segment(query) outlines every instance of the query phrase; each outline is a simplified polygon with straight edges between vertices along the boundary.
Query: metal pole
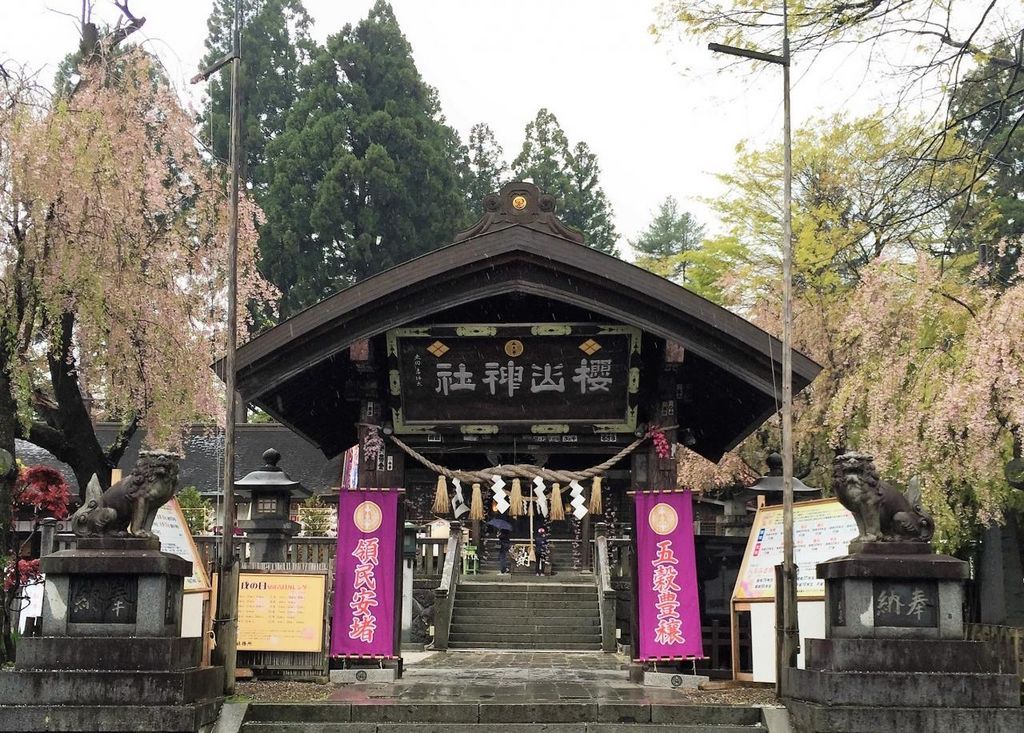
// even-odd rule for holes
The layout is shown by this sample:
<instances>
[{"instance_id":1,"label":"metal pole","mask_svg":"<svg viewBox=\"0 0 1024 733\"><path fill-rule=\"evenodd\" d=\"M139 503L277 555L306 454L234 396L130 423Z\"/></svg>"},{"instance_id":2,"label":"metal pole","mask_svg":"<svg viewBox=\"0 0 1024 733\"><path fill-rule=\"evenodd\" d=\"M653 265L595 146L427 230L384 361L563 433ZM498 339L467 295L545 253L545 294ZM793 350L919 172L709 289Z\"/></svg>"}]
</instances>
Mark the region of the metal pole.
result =
<instances>
[{"instance_id":1,"label":"metal pole","mask_svg":"<svg viewBox=\"0 0 1024 733\"><path fill-rule=\"evenodd\" d=\"M799 648L799 638L796 589L796 567L794 563L792 395L792 223L791 209L792 189L792 158L790 84L790 59L787 0L783 0L783 91L784 113L783 232L782 248L783 252L782 428L784 555L784 577L785 583L784 604L785 644L782 651L784 667L795 667Z\"/></svg>"},{"instance_id":2,"label":"metal pole","mask_svg":"<svg viewBox=\"0 0 1024 733\"><path fill-rule=\"evenodd\" d=\"M223 488L223 526L220 552L215 657L216 663L223 666L225 674L224 690L227 695L234 694L237 645L238 562L234 550L234 532L236 523L234 498L236 394L235 386L237 331L237 259L240 139L240 91L239 86L240 44L240 0L235 0L234 15L233 50L231 62L230 175L230 219L228 249L228 278L227 341L225 357L226 414L225 428Z\"/></svg>"},{"instance_id":3,"label":"metal pole","mask_svg":"<svg viewBox=\"0 0 1024 733\"><path fill-rule=\"evenodd\" d=\"M797 573L794 561L792 401L792 225L791 210L792 188L792 155L790 89L790 53L788 27L788 1L783 0L783 45L782 56L715 43L708 44L711 51L781 65L783 69L784 132L783 215L782 253L783 257L783 282L782 395L783 528L783 592L776 602L782 604L784 629L782 648L777 650L783 667L795 667L799 650L799 636L796 583Z\"/></svg>"}]
</instances>

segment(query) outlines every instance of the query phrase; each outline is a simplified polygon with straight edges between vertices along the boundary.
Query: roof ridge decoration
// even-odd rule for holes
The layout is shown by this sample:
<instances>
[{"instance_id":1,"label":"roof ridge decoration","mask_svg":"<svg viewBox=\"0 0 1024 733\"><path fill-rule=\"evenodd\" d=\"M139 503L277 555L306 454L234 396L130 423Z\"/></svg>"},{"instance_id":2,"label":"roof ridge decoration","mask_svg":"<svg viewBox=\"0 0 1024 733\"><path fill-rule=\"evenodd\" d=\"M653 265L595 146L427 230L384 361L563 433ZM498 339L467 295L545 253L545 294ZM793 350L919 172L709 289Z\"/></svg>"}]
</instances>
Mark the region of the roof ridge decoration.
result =
<instances>
[{"instance_id":1,"label":"roof ridge decoration","mask_svg":"<svg viewBox=\"0 0 1024 733\"><path fill-rule=\"evenodd\" d=\"M453 244L495 231L518 225L580 244L584 244L584 237L582 233L566 225L555 215L556 203L553 195L543 192L533 182L515 181L504 185L499 192L486 195L483 200L483 215L474 225L454 236Z\"/></svg>"}]
</instances>

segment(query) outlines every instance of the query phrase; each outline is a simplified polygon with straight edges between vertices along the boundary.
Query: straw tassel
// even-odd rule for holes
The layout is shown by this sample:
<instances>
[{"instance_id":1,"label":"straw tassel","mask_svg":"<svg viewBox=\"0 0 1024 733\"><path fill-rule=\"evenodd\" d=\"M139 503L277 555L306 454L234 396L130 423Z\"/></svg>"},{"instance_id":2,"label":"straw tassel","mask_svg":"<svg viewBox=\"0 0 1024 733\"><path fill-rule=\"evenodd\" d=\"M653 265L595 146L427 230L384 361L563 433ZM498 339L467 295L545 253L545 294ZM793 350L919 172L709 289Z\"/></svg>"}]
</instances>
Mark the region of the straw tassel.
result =
<instances>
[{"instance_id":1,"label":"straw tassel","mask_svg":"<svg viewBox=\"0 0 1024 733\"><path fill-rule=\"evenodd\" d=\"M438 478L432 510L434 514L441 515L447 514L450 509L450 503L447 488L446 478L441 474Z\"/></svg>"},{"instance_id":2,"label":"straw tassel","mask_svg":"<svg viewBox=\"0 0 1024 733\"><path fill-rule=\"evenodd\" d=\"M599 476L593 478L589 505L588 508L590 513L594 515L600 515L603 513L602 504L602 478Z\"/></svg>"},{"instance_id":3,"label":"straw tassel","mask_svg":"<svg viewBox=\"0 0 1024 733\"><path fill-rule=\"evenodd\" d=\"M564 509L561 496L560 485L556 483L552 485L551 496L550 519L554 521L560 521L565 519Z\"/></svg>"},{"instance_id":4,"label":"straw tassel","mask_svg":"<svg viewBox=\"0 0 1024 733\"><path fill-rule=\"evenodd\" d=\"M515 517L521 516L525 513L524 508L524 504L520 479L516 478L512 481L511 496L511 501L510 516Z\"/></svg>"},{"instance_id":5,"label":"straw tassel","mask_svg":"<svg viewBox=\"0 0 1024 733\"><path fill-rule=\"evenodd\" d=\"M472 487L472 494L470 512L470 519L476 521L480 521L484 519L484 512L481 485L475 482Z\"/></svg>"}]
</instances>

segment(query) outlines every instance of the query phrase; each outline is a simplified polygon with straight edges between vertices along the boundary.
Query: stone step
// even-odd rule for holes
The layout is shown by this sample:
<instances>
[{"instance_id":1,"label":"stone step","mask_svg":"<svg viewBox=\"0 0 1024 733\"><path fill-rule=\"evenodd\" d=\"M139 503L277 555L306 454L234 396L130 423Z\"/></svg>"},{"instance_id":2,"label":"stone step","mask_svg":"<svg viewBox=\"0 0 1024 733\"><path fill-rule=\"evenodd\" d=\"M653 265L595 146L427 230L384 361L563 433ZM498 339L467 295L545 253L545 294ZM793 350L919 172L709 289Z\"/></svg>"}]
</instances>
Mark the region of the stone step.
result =
<instances>
[{"instance_id":1,"label":"stone step","mask_svg":"<svg viewBox=\"0 0 1024 733\"><path fill-rule=\"evenodd\" d=\"M506 581L493 583L475 582L459 582L458 587L458 594L463 592L481 594L491 593L505 595L512 593L532 593L552 595L596 595L596 589L593 582L566 584L558 584L546 582L522 582Z\"/></svg>"},{"instance_id":2,"label":"stone step","mask_svg":"<svg viewBox=\"0 0 1024 733\"><path fill-rule=\"evenodd\" d=\"M567 608L597 608L598 606L596 598L578 602L563 599L542 597L526 598L515 597L486 599L467 598L456 594L454 607L493 608L511 609L542 608L548 609Z\"/></svg>"},{"instance_id":3,"label":"stone step","mask_svg":"<svg viewBox=\"0 0 1024 733\"><path fill-rule=\"evenodd\" d=\"M133 705L142 699L155 706L185 704L219 697L222 683L222 671L219 666L181 671L159 671L149 670L144 672L89 670L67 671L16 670L2 673L0 680L0 705L16 705L30 701L44 701L53 706L73 705L87 699L97 706Z\"/></svg>"},{"instance_id":4,"label":"stone step","mask_svg":"<svg viewBox=\"0 0 1024 733\"><path fill-rule=\"evenodd\" d=\"M450 632L449 641L456 643L496 642L519 643L526 645L541 643L559 648L562 643L595 643L599 645L601 641L600 633L553 633L546 631L535 633L516 633L472 632L466 631L453 627Z\"/></svg>"},{"instance_id":5,"label":"stone step","mask_svg":"<svg viewBox=\"0 0 1024 733\"><path fill-rule=\"evenodd\" d=\"M601 651L600 641L591 643L566 642L555 645L546 643L539 643L534 644L503 642L466 642L450 641L449 648L456 650L467 650L486 649L516 651Z\"/></svg>"},{"instance_id":6,"label":"stone step","mask_svg":"<svg viewBox=\"0 0 1024 733\"><path fill-rule=\"evenodd\" d=\"M452 628L468 631L478 630L483 631L503 630L507 632L530 633L542 632L553 629L578 629L582 631L599 631L600 621L598 617L590 618L568 617L557 616L547 617L542 620L534 619L506 619L502 622L496 622L492 619L480 619L468 614L464 616L453 617Z\"/></svg>"},{"instance_id":7,"label":"stone step","mask_svg":"<svg viewBox=\"0 0 1024 733\"><path fill-rule=\"evenodd\" d=\"M508 730L509 725L569 723L590 724L637 724L747 727L761 725L762 717L759 707L748 706L576 701L534 703L512 702L470 702L448 703L416 702L384 703L375 701L366 703L254 703L249 705L245 719L246 723L308 723L445 724L482 724L492 726L500 723L502 733L514 733Z\"/></svg>"},{"instance_id":8,"label":"stone step","mask_svg":"<svg viewBox=\"0 0 1024 733\"><path fill-rule=\"evenodd\" d=\"M23 637L18 642L16 670L70 670L101 669L110 671L149 670L179 671L199 666L203 644L201 638L157 637L136 637L112 644L109 637L57 637Z\"/></svg>"},{"instance_id":9,"label":"stone step","mask_svg":"<svg viewBox=\"0 0 1024 733\"><path fill-rule=\"evenodd\" d=\"M834 639L807 639L807 668L827 671L940 672L1011 673L1016 669L1013 645L987 641L898 639Z\"/></svg>"},{"instance_id":10,"label":"stone step","mask_svg":"<svg viewBox=\"0 0 1024 733\"><path fill-rule=\"evenodd\" d=\"M211 724L217 717L220 704L211 700L198 703L185 705L44 705L0 705L0 732L34 733L40 731L102 731L138 733L142 731L161 731L166 733L193 732Z\"/></svg>"},{"instance_id":11,"label":"stone step","mask_svg":"<svg viewBox=\"0 0 1024 733\"><path fill-rule=\"evenodd\" d=\"M861 733L865 731L912 731L932 733L1019 733L1024 730L1024 707L973 708L900 706L891 708L822 705L791 700L787 704L795 730L823 733Z\"/></svg>"},{"instance_id":12,"label":"stone step","mask_svg":"<svg viewBox=\"0 0 1024 733\"><path fill-rule=\"evenodd\" d=\"M254 733L260 731L279 733L494 733L494 723L383 723L361 722L339 723L308 723L246 722L241 730ZM711 724L671 725L626 723L566 722L562 723L536 723L502 724L501 733L631 733L639 731L654 733L748 733L765 729L754 726L715 725Z\"/></svg>"},{"instance_id":13,"label":"stone step","mask_svg":"<svg viewBox=\"0 0 1024 733\"><path fill-rule=\"evenodd\" d=\"M498 622L513 618L522 618L531 617L540 618L559 617L585 619L600 618L599 608L574 608L567 610L563 608L521 608L510 614L508 608L498 607L459 606L457 601L453 611L453 617L463 614L481 619L493 619Z\"/></svg>"},{"instance_id":14,"label":"stone step","mask_svg":"<svg viewBox=\"0 0 1024 733\"><path fill-rule=\"evenodd\" d=\"M815 670L787 669L784 674L789 675L787 689L796 691L793 696L801 700L838 706L845 705L855 706L868 699L879 708L898 707L952 707L967 708L1008 707L1020 704L1020 679L1014 674L933 673L901 672L822 672Z\"/></svg>"}]
</instances>

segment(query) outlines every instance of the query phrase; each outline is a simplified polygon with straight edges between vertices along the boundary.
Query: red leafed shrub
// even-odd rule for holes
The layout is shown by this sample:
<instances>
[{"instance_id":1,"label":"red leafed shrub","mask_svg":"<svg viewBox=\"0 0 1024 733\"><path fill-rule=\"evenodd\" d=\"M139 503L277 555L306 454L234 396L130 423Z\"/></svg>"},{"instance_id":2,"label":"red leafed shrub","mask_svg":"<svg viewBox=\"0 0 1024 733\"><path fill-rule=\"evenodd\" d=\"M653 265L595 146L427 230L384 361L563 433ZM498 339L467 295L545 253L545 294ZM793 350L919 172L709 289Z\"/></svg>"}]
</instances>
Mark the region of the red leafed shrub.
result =
<instances>
[{"instance_id":1,"label":"red leafed shrub","mask_svg":"<svg viewBox=\"0 0 1024 733\"><path fill-rule=\"evenodd\" d=\"M23 469L20 473L14 492L14 510L27 510L36 515L48 516L58 519L67 518L70 496L68 484L60 472L47 466L31 466Z\"/></svg>"},{"instance_id":2,"label":"red leafed shrub","mask_svg":"<svg viewBox=\"0 0 1024 733\"><path fill-rule=\"evenodd\" d=\"M3 583L3 590L8 591L16 584L20 587L24 587L37 578L40 574L40 559L17 559L16 570L13 563L9 564L4 570Z\"/></svg>"}]
</instances>

